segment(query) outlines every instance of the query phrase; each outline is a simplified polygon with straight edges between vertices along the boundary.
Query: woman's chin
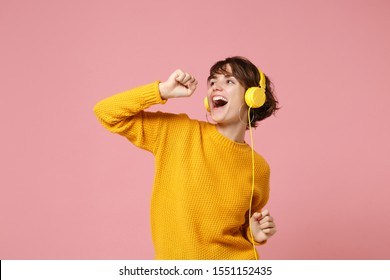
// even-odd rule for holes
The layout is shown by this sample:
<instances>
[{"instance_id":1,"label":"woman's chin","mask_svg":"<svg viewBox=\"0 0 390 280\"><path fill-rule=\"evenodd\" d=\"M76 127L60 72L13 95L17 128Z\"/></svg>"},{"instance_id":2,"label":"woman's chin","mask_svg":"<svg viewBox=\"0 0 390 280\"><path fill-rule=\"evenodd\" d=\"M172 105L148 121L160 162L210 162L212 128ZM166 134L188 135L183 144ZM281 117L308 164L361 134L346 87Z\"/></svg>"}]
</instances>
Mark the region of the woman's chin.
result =
<instances>
[{"instance_id":1,"label":"woman's chin","mask_svg":"<svg viewBox=\"0 0 390 280\"><path fill-rule=\"evenodd\" d=\"M223 122L224 121L224 117L217 114L212 114L211 116L211 120L212 119L214 123L219 124Z\"/></svg>"}]
</instances>

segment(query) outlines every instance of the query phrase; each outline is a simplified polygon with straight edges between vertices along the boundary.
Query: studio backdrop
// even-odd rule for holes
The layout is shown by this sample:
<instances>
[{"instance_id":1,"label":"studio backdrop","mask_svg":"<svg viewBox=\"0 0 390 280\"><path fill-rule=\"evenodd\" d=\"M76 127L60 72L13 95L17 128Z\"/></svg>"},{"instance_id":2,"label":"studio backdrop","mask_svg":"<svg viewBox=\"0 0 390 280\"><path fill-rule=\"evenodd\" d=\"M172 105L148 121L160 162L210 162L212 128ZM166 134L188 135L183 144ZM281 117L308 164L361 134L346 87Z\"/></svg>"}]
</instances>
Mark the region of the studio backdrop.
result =
<instances>
[{"instance_id":1,"label":"studio backdrop","mask_svg":"<svg viewBox=\"0 0 390 280\"><path fill-rule=\"evenodd\" d=\"M167 79L170 73L179 68L193 74L199 81L198 89L191 98L174 100L150 109L176 113L186 113L192 118L206 121L206 112L203 105L209 68L215 61L237 55L247 57L263 70L272 80L281 108L275 116L264 121L254 132L254 148L268 160L271 168L271 193L267 207L275 218L278 232L266 245L258 248L262 259L390 259L390 209L388 201L390 194L389 76L390 70L389 1L381 0L280 1L247 0L185 1L97 1L1 0L0 5L0 92L1 96L0 125L0 259L154 259L149 220L151 191L153 183L154 163L152 155L135 147L126 139L105 130L96 119L92 109L97 102L113 94L158 80Z\"/></svg>"}]
</instances>

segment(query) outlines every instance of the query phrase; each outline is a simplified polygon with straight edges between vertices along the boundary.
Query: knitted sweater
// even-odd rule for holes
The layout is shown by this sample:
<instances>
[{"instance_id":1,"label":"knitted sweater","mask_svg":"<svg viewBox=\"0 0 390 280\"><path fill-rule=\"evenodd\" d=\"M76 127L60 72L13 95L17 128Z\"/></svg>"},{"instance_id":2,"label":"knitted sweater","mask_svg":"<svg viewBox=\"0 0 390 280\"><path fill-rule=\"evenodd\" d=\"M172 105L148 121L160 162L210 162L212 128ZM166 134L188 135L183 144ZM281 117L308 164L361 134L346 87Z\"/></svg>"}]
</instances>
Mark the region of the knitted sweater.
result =
<instances>
[{"instance_id":1,"label":"knitted sweater","mask_svg":"<svg viewBox=\"0 0 390 280\"><path fill-rule=\"evenodd\" d=\"M135 145L152 153L155 158L155 177L151 202L151 227L156 259L255 259L253 246L248 235L248 212L252 188L252 168L251 147L245 144L235 142L221 135L213 124L194 120L183 114L179 115L159 112L143 111L152 105L165 102L160 95L157 82L114 95L96 104L94 110L102 125L110 131L124 136ZM259 211L266 204L269 194L269 166L262 156L255 153L255 187L252 205L252 213Z\"/></svg>"}]
</instances>

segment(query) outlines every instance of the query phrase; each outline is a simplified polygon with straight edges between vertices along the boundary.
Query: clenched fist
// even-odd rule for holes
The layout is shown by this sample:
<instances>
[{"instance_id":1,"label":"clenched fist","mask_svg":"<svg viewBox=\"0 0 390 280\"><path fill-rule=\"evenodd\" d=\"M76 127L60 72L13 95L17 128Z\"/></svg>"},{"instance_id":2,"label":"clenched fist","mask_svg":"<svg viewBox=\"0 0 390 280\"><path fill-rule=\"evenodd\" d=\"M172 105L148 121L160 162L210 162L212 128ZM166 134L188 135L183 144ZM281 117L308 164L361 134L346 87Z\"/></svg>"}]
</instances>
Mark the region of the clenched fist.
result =
<instances>
[{"instance_id":1,"label":"clenched fist","mask_svg":"<svg viewBox=\"0 0 390 280\"><path fill-rule=\"evenodd\" d=\"M160 94L162 99L166 99L182 97L187 97L191 96L194 92L197 86L198 82L193 76L188 73L178 69L172 73L166 81L159 84L159 88Z\"/></svg>"}]
</instances>

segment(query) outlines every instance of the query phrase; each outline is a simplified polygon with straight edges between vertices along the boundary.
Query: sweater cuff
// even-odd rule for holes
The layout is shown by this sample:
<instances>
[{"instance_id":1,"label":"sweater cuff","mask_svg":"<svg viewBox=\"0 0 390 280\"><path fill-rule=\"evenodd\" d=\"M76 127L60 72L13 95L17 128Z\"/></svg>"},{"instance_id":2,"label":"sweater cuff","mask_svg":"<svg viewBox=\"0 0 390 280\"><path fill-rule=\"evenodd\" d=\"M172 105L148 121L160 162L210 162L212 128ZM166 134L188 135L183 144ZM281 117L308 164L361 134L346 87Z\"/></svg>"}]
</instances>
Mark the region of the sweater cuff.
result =
<instances>
[{"instance_id":1,"label":"sweater cuff","mask_svg":"<svg viewBox=\"0 0 390 280\"><path fill-rule=\"evenodd\" d=\"M147 85L146 85L144 89L144 93L142 97L143 103L143 107L146 108L156 104L164 104L168 101L163 99L162 100L159 90L159 85L160 81L159 80Z\"/></svg>"}]
</instances>

